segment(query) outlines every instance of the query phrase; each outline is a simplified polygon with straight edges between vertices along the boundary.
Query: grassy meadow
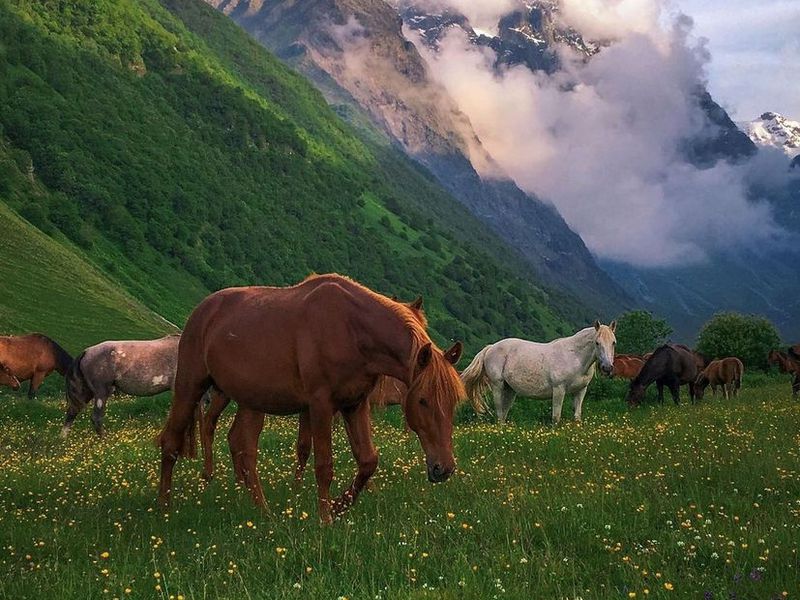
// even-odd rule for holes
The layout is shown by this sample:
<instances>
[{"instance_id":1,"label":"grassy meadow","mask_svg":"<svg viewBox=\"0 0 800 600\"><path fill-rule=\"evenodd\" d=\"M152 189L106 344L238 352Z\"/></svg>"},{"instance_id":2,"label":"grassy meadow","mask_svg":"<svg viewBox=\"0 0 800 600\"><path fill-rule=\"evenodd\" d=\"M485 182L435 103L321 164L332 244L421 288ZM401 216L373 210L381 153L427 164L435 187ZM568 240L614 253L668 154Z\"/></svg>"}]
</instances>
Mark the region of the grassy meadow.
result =
<instances>
[{"instance_id":1,"label":"grassy meadow","mask_svg":"<svg viewBox=\"0 0 800 600\"><path fill-rule=\"evenodd\" d=\"M620 401L621 385L610 385L607 399L587 398L584 423L547 426L548 403L518 400L506 427L463 413L454 434L459 470L445 485L427 484L418 441L404 431L397 407L375 414L375 435L382 459L371 488L345 517L329 528L318 525L312 470L297 489L292 483L296 418L270 418L261 441L260 467L270 511L260 513L233 481L225 441L231 410L223 417L217 442L218 477L208 485L199 478L199 460L178 463L173 510L167 515L154 503L159 457L153 442L168 407L168 396L151 399L114 398L108 412L108 437L96 439L86 414L80 416L69 440L59 439L62 405L56 397L32 403L6 390L0 393L0 596L10 598L467 598L796 598L800 587L800 404L791 400L787 381L768 378L746 388L734 402L710 397L698 406L649 405L631 412ZM342 427L336 426L336 490L352 475L354 468Z\"/></svg>"}]
</instances>

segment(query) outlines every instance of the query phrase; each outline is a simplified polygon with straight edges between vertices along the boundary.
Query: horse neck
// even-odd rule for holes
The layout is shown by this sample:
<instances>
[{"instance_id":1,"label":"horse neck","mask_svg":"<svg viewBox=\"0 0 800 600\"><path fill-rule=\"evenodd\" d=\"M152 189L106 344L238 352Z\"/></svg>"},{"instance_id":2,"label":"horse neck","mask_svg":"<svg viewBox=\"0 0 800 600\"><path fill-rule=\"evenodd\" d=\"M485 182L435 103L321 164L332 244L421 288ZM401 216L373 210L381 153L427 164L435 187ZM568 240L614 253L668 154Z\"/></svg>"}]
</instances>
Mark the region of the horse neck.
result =
<instances>
[{"instance_id":1,"label":"horse neck","mask_svg":"<svg viewBox=\"0 0 800 600\"><path fill-rule=\"evenodd\" d=\"M594 349L595 336L593 333L595 328L588 328L578 332L570 338L576 353L580 356L581 364L581 372L586 372L597 360Z\"/></svg>"},{"instance_id":2,"label":"horse neck","mask_svg":"<svg viewBox=\"0 0 800 600\"><path fill-rule=\"evenodd\" d=\"M653 383L659 376L655 363L651 360L647 360L644 364L638 375L632 380L631 385L645 387Z\"/></svg>"},{"instance_id":3,"label":"horse neck","mask_svg":"<svg viewBox=\"0 0 800 600\"><path fill-rule=\"evenodd\" d=\"M359 316L357 320L362 334L364 354L368 356L371 369L378 375L393 377L407 385L411 385L411 365L414 358L413 354L416 347L414 332L398 313L374 300L359 307Z\"/></svg>"}]
</instances>

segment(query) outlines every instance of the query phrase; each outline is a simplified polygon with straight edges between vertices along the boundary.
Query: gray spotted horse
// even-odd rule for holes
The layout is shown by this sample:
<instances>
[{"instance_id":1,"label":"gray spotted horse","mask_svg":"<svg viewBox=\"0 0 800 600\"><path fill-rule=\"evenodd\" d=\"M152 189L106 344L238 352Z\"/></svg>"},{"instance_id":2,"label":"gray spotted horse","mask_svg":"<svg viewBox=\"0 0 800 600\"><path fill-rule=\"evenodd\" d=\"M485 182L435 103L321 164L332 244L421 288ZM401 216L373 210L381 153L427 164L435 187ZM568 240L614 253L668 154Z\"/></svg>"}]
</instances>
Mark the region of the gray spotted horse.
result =
<instances>
[{"instance_id":1,"label":"gray spotted horse","mask_svg":"<svg viewBox=\"0 0 800 600\"><path fill-rule=\"evenodd\" d=\"M152 396L172 389L177 366L178 346L181 335L175 334L154 340L106 341L87 348L73 362L66 375L67 409L61 436L67 436L77 415L94 400L92 419L96 433L103 436L103 421L108 399L117 391L136 396Z\"/></svg>"}]
</instances>

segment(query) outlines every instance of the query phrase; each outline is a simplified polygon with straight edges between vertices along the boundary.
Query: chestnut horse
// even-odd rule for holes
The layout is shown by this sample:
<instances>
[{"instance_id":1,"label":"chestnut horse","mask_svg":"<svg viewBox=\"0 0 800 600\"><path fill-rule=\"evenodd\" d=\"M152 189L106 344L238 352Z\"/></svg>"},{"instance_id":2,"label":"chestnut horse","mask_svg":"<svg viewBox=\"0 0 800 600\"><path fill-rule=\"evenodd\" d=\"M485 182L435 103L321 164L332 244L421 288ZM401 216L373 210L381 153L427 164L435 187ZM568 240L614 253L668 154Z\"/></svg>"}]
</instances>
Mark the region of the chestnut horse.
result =
<instances>
[{"instance_id":1,"label":"chestnut horse","mask_svg":"<svg viewBox=\"0 0 800 600\"><path fill-rule=\"evenodd\" d=\"M705 388L710 385L714 394L717 386L721 386L725 399L729 399L729 397L738 395L738 391L741 386L741 381L744 370L742 361L734 357L730 357L712 361L703 371L699 373L695 382L694 388L697 399L703 398Z\"/></svg>"},{"instance_id":2,"label":"chestnut horse","mask_svg":"<svg viewBox=\"0 0 800 600\"><path fill-rule=\"evenodd\" d=\"M55 370L63 376L72 362L72 358L63 348L50 338L40 333L34 333L20 336L0 336L0 361L19 382L30 380L28 392L28 398L33 399L44 379Z\"/></svg>"},{"instance_id":3,"label":"chestnut horse","mask_svg":"<svg viewBox=\"0 0 800 600\"><path fill-rule=\"evenodd\" d=\"M781 351L773 350L768 355L768 364L774 364L778 366L781 372L788 373L793 375L792 388L792 396L796 399L800 393L800 360L796 360L792 357ZM790 351L792 353L793 347Z\"/></svg>"},{"instance_id":4,"label":"chestnut horse","mask_svg":"<svg viewBox=\"0 0 800 600\"><path fill-rule=\"evenodd\" d=\"M213 443L216 427L220 416L231 400L212 387L207 397L208 405L198 412L200 429L200 438L204 464L203 469L203 477L208 480L212 479L214 474ZM406 393L406 387L398 380L382 376L367 398L371 406L401 405ZM299 428L296 449L297 464L295 478L299 482L302 478L312 450L312 437L308 419L306 413L300 413ZM415 301L408 303L401 303L412 311L422 327L427 329L428 321L423 309L423 299L420 295ZM392 296L392 301L400 302L396 296Z\"/></svg>"},{"instance_id":5,"label":"chestnut horse","mask_svg":"<svg viewBox=\"0 0 800 600\"><path fill-rule=\"evenodd\" d=\"M11 388L16 391L20 388L20 382L6 366L0 363L0 385L5 385Z\"/></svg>"},{"instance_id":6,"label":"chestnut horse","mask_svg":"<svg viewBox=\"0 0 800 600\"><path fill-rule=\"evenodd\" d=\"M679 390L681 385L688 384L691 402L695 403L694 384L697 377L699 360L697 355L690 349L682 345L667 344L656 349L645 363L637 377L632 380L626 398L627 403L631 406L638 406L643 400L646 388L654 382L657 384L659 402L663 403L663 389L665 384L669 389L676 405L680 403Z\"/></svg>"},{"instance_id":7,"label":"chestnut horse","mask_svg":"<svg viewBox=\"0 0 800 600\"><path fill-rule=\"evenodd\" d=\"M639 373L645 361L642 357L635 355L630 355L620 354L615 356L611 376L631 380L635 378Z\"/></svg>"},{"instance_id":8,"label":"chestnut horse","mask_svg":"<svg viewBox=\"0 0 800 600\"><path fill-rule=\"evenodd\" d=\"M403 408L409 426L417 434L426 457L428 479L432 482L444 482L455 470L452 439L455 406L466 395L454 366L463 351L459 341L445 353L437 348L410 309L351 280L338 275L312 276L289 288L257 287L228 288L210 295L196 307L187 322L179 345L178 364L171 410L159 439L162 454L159 498L164 505L170 503L173 468L179 455L194 455L195 413L205 392L211 386L239 404L228 438L237 477L245 482L258 506L265 502L256 467L259 435L267 413L280 415L307 413L313 444L320 518L325 524L351 506L377 467L377 455L372 441L368 394L381 376L391 376L409 386ZM330 500L330 487L333 476L331 438L334 413L341 411L358 471L348 489L335 501Z\"/></svg>"}]
</instances>

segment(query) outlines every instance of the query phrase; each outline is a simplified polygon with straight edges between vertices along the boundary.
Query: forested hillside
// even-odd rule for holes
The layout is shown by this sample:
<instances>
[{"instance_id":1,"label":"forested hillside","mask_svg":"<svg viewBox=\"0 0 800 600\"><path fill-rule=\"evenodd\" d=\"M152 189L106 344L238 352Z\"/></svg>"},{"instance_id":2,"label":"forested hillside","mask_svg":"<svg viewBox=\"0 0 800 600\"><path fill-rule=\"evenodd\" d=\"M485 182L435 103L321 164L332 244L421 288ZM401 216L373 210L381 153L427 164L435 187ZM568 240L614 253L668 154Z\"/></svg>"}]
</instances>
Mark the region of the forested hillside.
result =
<instances>
[{"instance_id":1,"label":"forested hillside","mask_svg":"<svg viewBox=\"0 0 800 600\"><path fill-rule=\"evenodd\" d=\"M44 331L74 353L87 346L109 338L131 337L140 338L155 337L176 329L121 289L98 269L89 264L58 231L50 230L55 239L38 230L14 213L5 202L0 201L0 334ZM0 197L27 206L43 200L49 192L18 169L5 144L0 143Z\"/></svg>"},{"instance_id":2,"label":"forested hillside","mask_svg":"<svg viewBox=\"0 0 800 600\"><path fill-rule=\"evenodd\" d=\"M18 194L11 179L0 188L0 197L40 230L57 238L63 234L98 267L145 304L179 325L197 300L209 291L231 284L289 284L312 272L337 271L353 276L382 291L408 298L423 293L437 336L462 338L474 344L505 334L540 338L564 332L596 315L576 300L535 285L525 264L436 185L432 178L390 147L356 137L306 81L283 66L230 21L198 0L154 1L112 0L54 3L0 0L0 125L6 165L41 183L42 194Z\"/></svg>"}]
</instances>

